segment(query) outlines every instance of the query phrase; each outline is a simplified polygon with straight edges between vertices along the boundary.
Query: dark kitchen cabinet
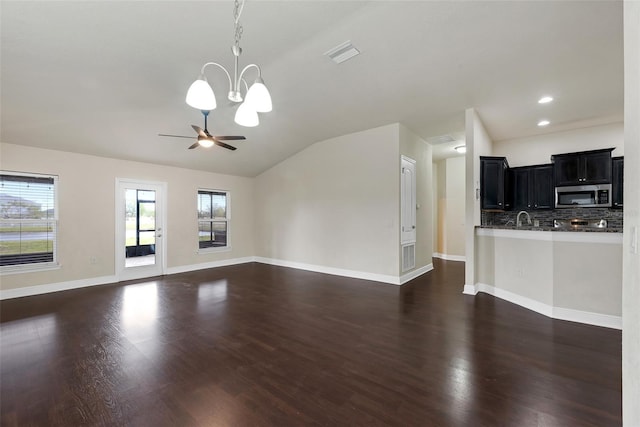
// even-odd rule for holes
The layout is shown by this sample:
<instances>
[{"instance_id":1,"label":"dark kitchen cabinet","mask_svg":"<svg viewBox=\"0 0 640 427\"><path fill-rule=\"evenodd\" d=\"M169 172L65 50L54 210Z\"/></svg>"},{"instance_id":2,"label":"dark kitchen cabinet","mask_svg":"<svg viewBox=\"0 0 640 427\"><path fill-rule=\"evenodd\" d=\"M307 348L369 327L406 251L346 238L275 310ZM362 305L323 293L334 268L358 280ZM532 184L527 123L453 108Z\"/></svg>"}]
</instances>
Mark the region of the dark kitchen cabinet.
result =
<instances>
[{"instance_id":1,"label":"dark kitchen cabinet","mask_svg":"<svg viewBox=\"0 0 640 427\"><path fill-rule=\"evenodd\" d=\"M613 157L612 160L612 208L623 208L623 187L624 165L624 157Z\"/></svg>"},{"instance_id":2,"label":"dark kitchen cabinet","mask_svg":"<svg viewBox=\"0 0 640 427\"><path fill-rule=\"evenodd\" d=\"M554 207L553 186L553 165L540 165L536 166L531 166L514 168L510 170L512 185L513 210L525 210L550 209Z\"/></svg>"},{"instance_id":3,"label":"dark kitchen cabinet","mask_svg":"<svg viewBox=\"0 0 640 427\"><path fill-rule=\"evenodd\" d=\"M480 180L480 187L481 209L488 210L503 210L510 209L511 203L509 199L510 193L509 180L507 180L507 172L509 168L507 161L505 157L492 157L480 156L481 167Z\"/></svg>"},{"instance_id":4,"label":"dark kitchen cabinet","mask_svg":"<svg viewBox=\"0 0 640 427\"><path fill-rule=\"evenodd\" d=\"M611 182L611 152L613 148L605 149L582 152L554 155L551 157L554 169L554 178L555 186L567 186L597 184L605 184Z\"/></svg>"}]
</instances>

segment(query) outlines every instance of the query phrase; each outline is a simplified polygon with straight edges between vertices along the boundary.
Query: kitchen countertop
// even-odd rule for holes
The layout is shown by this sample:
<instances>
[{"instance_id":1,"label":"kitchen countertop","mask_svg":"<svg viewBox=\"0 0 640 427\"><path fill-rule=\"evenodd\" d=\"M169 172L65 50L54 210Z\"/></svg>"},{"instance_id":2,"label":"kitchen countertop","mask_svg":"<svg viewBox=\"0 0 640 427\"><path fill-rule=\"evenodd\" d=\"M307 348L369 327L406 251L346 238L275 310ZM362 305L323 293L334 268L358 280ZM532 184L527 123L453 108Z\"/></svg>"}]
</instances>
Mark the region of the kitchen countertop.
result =
<instances>
[{"instance_id":1,"label":"kitchen countertop","mask_svg":"<svg viewBox=\"0 0 640 427\"><path fill-rule=\"evenodd\" d=\"M549 226L541 226L537 227L531 226L525 226L517 227L513 225L482 225L475 228L494 229L510 230L533 231L541 231L564 232L574 232L617 233L622 233L622 228L611 227L605 228L577 229L567 229L557 228Z\"/></svg>"}]
</instances>

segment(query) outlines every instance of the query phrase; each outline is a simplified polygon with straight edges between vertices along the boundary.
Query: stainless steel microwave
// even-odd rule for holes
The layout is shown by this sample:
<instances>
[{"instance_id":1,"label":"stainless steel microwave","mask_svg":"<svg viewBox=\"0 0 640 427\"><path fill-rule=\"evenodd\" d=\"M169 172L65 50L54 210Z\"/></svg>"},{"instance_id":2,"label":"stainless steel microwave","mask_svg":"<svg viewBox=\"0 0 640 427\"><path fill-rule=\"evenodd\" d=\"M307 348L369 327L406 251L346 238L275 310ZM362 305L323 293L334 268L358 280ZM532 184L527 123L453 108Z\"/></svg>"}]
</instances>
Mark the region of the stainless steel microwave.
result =
<instances>
[{"instance_id":1,"label":"stainless steel microwave","mask_svg":"<svg viewBox=\"0 0 640 427\"><path fill-rule=\"evenodd\" d=\"M556 187L555 192L555 208L596 207L611 207L611 184L602 184L600 185L590 185L574 186Z\"/></svg>"}]
</instances>

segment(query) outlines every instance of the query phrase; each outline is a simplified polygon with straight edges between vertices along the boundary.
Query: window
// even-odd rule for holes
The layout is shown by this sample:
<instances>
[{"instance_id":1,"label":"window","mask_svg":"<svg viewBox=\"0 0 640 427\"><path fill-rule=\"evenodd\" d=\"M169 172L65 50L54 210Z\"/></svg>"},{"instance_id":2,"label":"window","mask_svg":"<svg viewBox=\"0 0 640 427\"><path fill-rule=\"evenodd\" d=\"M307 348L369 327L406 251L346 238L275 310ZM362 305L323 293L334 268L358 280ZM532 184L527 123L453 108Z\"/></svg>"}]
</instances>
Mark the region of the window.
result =
<instances>
[{"instance_id":1,"label":"window","mask_svg":"<svg viewBox=\"0 0 640 427\"><path fill-rule=\"evenodd\" d=\"M44 267L51 266L56 263L57 199L56 195L57 177L50 176L0 171L0 265L4 269L30 269L34 267Z\"/></svg>"},{"instance_id":2,"label":"window","mask_svg":"<svg viewBox=\"0 0 640 427\"><path fill-rule=\"evenodd\" d=\"M228 243L229 227L229 193L225 191L198 190L198 237L199 249L220 248L225 248L229 247Z\"/></svg>"}]
</instances>

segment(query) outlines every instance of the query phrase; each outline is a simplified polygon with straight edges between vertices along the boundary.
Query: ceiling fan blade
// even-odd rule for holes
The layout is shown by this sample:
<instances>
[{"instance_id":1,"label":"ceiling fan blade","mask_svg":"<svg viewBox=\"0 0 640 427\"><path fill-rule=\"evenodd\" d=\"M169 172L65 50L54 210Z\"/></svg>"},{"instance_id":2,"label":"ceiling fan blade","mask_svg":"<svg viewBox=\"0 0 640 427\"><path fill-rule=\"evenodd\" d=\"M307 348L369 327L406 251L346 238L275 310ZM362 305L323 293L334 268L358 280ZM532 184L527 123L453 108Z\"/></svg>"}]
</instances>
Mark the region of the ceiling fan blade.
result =
<instances>
[{"instance_id":1,"label":"ceiling fan blade","mask_svg":"<svg viewBox=\"0 0 640 427\"><path fill-rule=\"evenodd\" d=\"M195 143L188 147L189 150L194 149L198 147L200 145L199 142L195 142Z\"/></svg>"},{"instance_id":2,"label":"ceiling fan blade","mask_svg":"<svg viewBox=\"0 0 640 427\"><path fill-rule=\"evenodd\" d=\"M237 149L236 147L226 144L220 141L214 139L214 143L219 146L225 148L226 148L233 151Z\"/></svg>"},{"instance_id":3,"label":"ceiling fan blade","mask_svg":"<svg viewBox=\"0 0 640 427\"><path fill-rule=\"evenodd\" d=\"M213 138L221 141L228 140L246 140L246 137L242 136L213 136Z\"/></svg>"},{"instance_id":4,"label":"ceiling fan blade","mask_svg":"<svg viewBox=\"0 0 640 427\"><path fill-rule=\"evenodd\" d=\"M200 136L206 138L206 137L210 135L208 135L199 127L195 125L192 125L192 127L196 132Z\"/></svg>"},{"instance_id":5,"label":"ceiling fan blade","mask_svg":"<svg viewBox=\"0 0 640 427\"><path fill-rule=\"evenodd\" d=\"M195 137L191 136L184 136L178 135L162 134L158 134L158 136L164 137L168 137L185 138L192 139Z\"/></svg>"}]
</instances>

